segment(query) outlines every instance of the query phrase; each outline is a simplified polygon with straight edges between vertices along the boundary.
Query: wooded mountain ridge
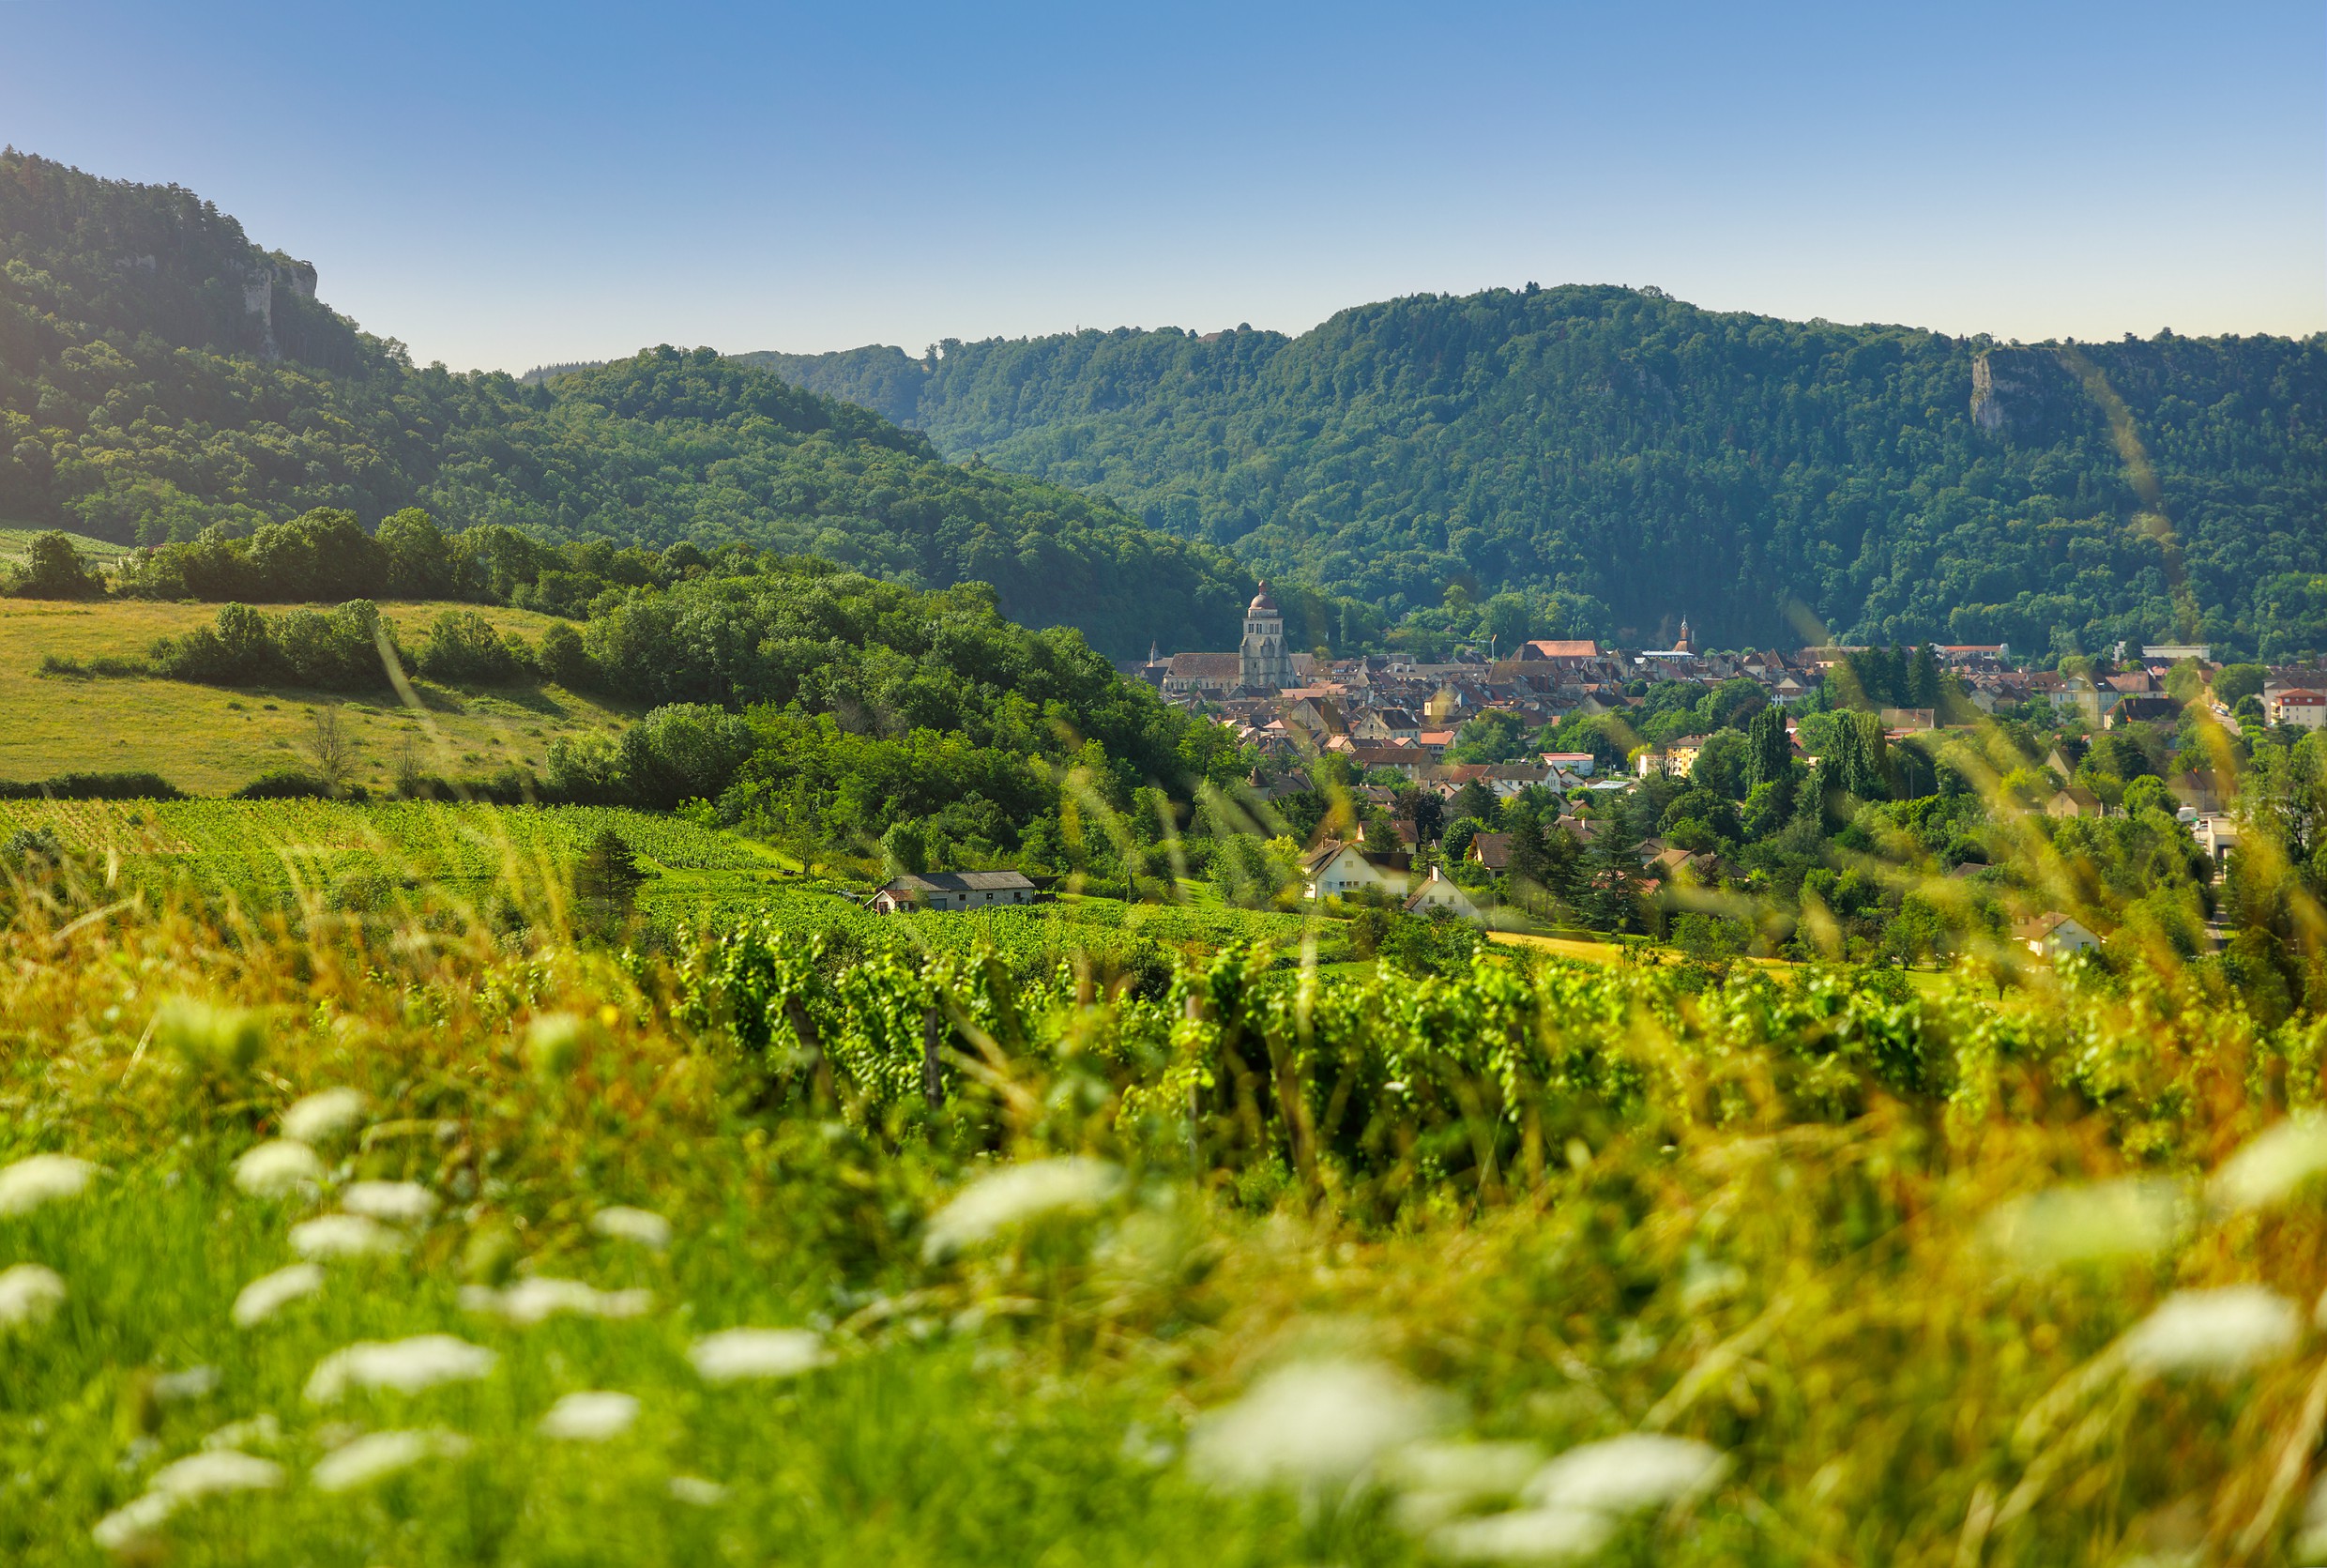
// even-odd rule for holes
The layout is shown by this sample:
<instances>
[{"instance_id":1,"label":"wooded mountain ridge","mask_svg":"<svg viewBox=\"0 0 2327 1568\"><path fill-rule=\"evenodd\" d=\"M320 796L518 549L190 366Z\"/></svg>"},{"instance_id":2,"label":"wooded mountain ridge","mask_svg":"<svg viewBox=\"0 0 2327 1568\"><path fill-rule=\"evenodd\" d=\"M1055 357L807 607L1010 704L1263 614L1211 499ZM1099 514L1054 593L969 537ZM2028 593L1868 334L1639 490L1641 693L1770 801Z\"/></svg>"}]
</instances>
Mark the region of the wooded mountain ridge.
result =
<instances>
[{"instance_id":1,"label":"wooded mountain ridge","mask_svg":"<svg viewBox=\"0 0 2327 1568\"><path fill-rule=\"evenodd\" d=\"M1107 495L1154 527L1230 549L1257 574L1297 578L1380 605L1391 618L1436 616L1453 585L1459 607L1502 593L1522 597L1529 632L1656 642L1683 613L1712 646L1843 640L2002 642L2039 655L2141 640L2202 639L2272 656L2327 646L2327 582L2317 575L2327 531L2327 338L2187 338L2024 346L1890 326L1846 326L1705 311L1648 288L1526 286L1462 297L1421 295L1347 310L1299 338L1268 331L1093 330L1023 340L948 341L919 359L893 348L738 358L929 434L939 450Z\"/></svg>"},{"instance_id":2,"label":"wooded mountain ridge","mask_svg":"<svg viewBox=\"0 0 2327 1568\"><path fill-rule=\"evenodd\" d=\"M1254 579L1218 548L1146 529L1103 498L983 465L945 461L925 435L709 351L663 347L530 386L504 373L414 367L402 343L370 335L317 300L314 267L251 243L237 222L187 190L113 181L12 149L0 153L0 518L142 544L190 540L216 524L239 532L323 507L351 511L368 526L408 506L454 529L504 523L548 539L717 547L737 540L785 555L811 555L914 586L992 583L1003 613L1028 625L1072 624L1113 655L1230 641Z\"/></svg>"}]
</instances>

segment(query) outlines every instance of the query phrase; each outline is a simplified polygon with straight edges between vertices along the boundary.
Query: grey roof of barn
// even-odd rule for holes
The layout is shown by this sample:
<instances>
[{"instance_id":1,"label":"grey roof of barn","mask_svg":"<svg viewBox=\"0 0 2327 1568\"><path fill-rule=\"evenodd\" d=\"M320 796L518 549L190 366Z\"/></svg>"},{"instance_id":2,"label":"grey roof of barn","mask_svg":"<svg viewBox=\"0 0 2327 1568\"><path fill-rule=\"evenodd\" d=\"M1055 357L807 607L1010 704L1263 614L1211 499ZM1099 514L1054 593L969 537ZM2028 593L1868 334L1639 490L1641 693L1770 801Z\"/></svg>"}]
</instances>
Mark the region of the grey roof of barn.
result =
<instances>
[{"instance_id":1,"label":"grey roof of barn","mask_svg":"<svg viewBox=\"0 0 2327 1568\"><path fill-rule=\"evenodd\" d=\"M1035 885L1024 874L1014 871L985 871L980 872L908 874L899 876L884 886L890 889L917 889L927 891L1032 891Z\"/></svg>"}]
</instances>

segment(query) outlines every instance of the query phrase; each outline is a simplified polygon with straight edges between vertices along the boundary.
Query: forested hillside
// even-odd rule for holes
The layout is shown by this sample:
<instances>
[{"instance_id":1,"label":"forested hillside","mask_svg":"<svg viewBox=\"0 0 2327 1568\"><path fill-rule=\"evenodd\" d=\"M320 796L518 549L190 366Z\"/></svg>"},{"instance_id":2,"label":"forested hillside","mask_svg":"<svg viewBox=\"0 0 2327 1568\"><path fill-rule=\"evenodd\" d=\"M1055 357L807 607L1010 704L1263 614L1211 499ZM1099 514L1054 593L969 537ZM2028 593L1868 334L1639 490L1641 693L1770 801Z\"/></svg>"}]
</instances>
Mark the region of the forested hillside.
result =
<instances>
[{"instance_id":1,"label":"forested hillside","mask_svg":"<svg viewBox=\"0 0 2327 1568\"><path fill-rule=\"evenodd\" d=\"M314 267L252 245L234 220L183 190L107 181L13 150L0 154L0 521L61 525L127 543L190 540L216 523L240 531L323 506L351 511L368 526L405 506L420 506L452 529L504 523L543 537L713 547L731 541L807 555L928 587L974 579L993 583L1005 615L1034 624L1073 624L1112 653L1229 641L1252 580L1213 548L1149 532L1104 501L1044 482L940 458L925 436L708 352L662 348L532 386L504 374L414 368L401 344L367 335L317 301Z\"/></svg>"},{"instance_id":2,"label":"forested hillside","mask_svg":"<svg viewBox=\"0 0 2327 1568\"><path fill-rule=\"evenodd\" d=\"M1464 297L1420 296L1345 312L1298 340L1269 332L1094 331L1027 341L949 342L927 361L890 349L816 357L747 356L802 384L925 429L942 450L1110 495L1154 526L1232 548L1252 569L1378 601L1393 614L1511 589L1527 596L1535 632L1654 638L1683 613L1713 646L1802 640L1809 619L1854 640L2006 641L2035 653L2189 634L2270 655L2327 645L2327 582L2315 577L2327 533L2327 341L2181 339L2021 348L1894 327L1846 327L1705 312L1649 289L1532 286Z\"/></svg>"}]
</instances>

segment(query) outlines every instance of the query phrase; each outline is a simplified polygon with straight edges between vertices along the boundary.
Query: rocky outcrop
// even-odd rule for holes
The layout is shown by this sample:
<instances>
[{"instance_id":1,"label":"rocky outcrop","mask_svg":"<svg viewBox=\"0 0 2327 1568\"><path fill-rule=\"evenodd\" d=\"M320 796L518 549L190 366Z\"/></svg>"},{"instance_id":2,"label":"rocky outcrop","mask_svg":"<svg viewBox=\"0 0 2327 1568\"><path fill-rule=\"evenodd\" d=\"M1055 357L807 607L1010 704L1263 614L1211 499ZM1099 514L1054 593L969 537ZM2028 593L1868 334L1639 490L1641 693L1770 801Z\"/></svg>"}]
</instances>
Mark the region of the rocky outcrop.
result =
<instances>
[{"instance_id":1,"label":"rocky outcrop","mask_svg":"<svg viewBox=\"0 0 2327 1568\"><path fill-rule=\"evenodd\" d=\"M2076 389L2076 380L2053 350L2015 346L1983 351L1973 361L1970 413L1977 428L1999 436L2033 434L2050 427L2065 412Z\"/></svg>"},{"instance_id":2,"label":"rocky outcrop","mask_svg":"<svg viewBox=\"0 0 2327 1568\"><path fill-rule=\"evenodd\" d=\"M311 302L315 297L318 275L313 264L278 254L254 261L241 275L245 312L258 318L261 325L260 358L269 361L281 359L283 354L276 337L274 297L278 286Z\"/></svg>"}]
</instances>

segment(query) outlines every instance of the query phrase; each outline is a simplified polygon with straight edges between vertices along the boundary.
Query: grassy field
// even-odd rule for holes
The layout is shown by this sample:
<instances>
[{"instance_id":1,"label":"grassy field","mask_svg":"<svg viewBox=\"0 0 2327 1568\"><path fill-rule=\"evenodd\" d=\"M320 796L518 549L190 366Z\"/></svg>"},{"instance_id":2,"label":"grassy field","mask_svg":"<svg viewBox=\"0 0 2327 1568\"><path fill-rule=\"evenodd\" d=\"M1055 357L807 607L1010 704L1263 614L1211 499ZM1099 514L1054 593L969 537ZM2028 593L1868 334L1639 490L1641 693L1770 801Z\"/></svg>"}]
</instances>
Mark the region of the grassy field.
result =
<instances>
[{"instance_id":1,"label":"grassy field","mask_svg":"<svg viewBox=\"0 0 2327 1568\"><path fill-rule=\"evenodd\" d=\"M111 912L61 885L8 890L0 956L0 1560L13 1564L630 1565L722 1562L1165 1565L1586 1561L1638 1568L2305 1562L2327 1347L2308 1318L2320 1288L2327 1138L2287 1110L2319 1097L2320 1047L2212 1007L2174 978L1890 1002L1821 976L1694 997L1643 970L1555 965L1440 983L1329 965L1300 987L1257 986L1232 957L1182 967L1166 996L1096 995L1072 972L1011 982L952 951L819 967L794 945L747 935L659 962L426 917L376 937L352 926L281 944L183 919Z\"/></svg>"},{"instance_id":2,"label":"grassy field","mask_svg":"<svg viewBox=\"0 0 2327 1568\"><path fill-rule=\"evenodd\" d=\"M0 779L37 781L72 771L152 770L190 794L226 795L266 770L300 766L299 746L317 707L336 706L358 753L358 782L377 790L391 784L401 748L417 745L424 769L449 777L490 772L505 764L540 768L554 738L617 729L631 714L553 686L473 695L430 691L427 722L397 707L391 693L369 702L302 691L236 691L161 679L43 677L38 673L46 654L77 660L142 656L155 639L213 621L217 606L129 601L86 604L0 600ZM476 609L504 630L536 640L550 618L517 609L423 604L385 606L407 646L417 645L427 624L444 608Z\"/></svg>"}]
</instances>

